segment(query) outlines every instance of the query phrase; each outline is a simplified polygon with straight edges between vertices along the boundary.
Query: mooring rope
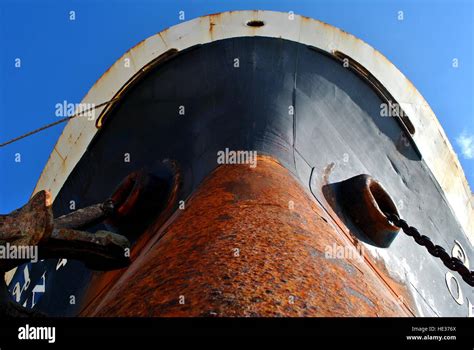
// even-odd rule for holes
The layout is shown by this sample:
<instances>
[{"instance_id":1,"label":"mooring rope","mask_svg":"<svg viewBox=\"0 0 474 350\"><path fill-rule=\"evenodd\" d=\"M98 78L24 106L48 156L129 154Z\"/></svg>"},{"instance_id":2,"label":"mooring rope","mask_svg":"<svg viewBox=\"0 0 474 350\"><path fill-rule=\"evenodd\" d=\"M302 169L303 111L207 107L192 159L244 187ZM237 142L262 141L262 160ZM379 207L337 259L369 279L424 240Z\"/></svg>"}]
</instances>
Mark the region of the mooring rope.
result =
<instances>
[{"instance_id":1,"label":"mooring rope","mask_svg":"<svg viewBox=\"0 0 474 350\"><path fill-rule=\"evenodd\" d=\"M74 118L89 112L98 108L102 107L118 100L119 96L108 101L99 104L95 106L75 114L74 115L63 118L61 120L48 124L24 134L14 138L10 140L0 144L0 148L10 144L32 135L59 124L70 120Z\"/></svg>"}]
</instances>

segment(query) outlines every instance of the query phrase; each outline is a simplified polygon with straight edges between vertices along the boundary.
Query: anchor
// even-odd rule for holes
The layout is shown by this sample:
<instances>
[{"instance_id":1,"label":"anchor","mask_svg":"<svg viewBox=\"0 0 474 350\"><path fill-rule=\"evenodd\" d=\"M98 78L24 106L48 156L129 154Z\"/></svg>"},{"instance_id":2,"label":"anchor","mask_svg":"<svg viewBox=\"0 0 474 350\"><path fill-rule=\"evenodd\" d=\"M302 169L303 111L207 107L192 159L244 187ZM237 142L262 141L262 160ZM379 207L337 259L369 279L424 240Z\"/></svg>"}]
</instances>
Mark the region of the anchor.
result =
<instances>
[{"instance_id":1,"label":"anchor","mask_svg":"<svg viewBox=\"0 0 474 350\"><path fill-rule=\"evenodd\" d=\"M38 257L22 257L18 259L0 258L0 273L3 277L0 282L0 316L19 317L40 317L44 315L34 310L26 309L12 300L7 288L4 275L8 271L32 260L43 259L71 259L83 262L88 269L103 271L123 268L130 264L130 242L123 229L135 225L140 225L144 216L136 213L150 213L154 208L150 207L150 203L162 203L167 198L167 183L159 176L155 176L142 169L131 173L122 181L111 197L103 202L85 207L54 219L51 196L50 191L42 190L37 193L22 207L6 215L0 215L0 246L14 247L17 251L33 251L27 247L37 247ZM102 230L92 233L84 230L101 222L114 223L110 227L123 234Z\"/></svg>"}]
</instances>

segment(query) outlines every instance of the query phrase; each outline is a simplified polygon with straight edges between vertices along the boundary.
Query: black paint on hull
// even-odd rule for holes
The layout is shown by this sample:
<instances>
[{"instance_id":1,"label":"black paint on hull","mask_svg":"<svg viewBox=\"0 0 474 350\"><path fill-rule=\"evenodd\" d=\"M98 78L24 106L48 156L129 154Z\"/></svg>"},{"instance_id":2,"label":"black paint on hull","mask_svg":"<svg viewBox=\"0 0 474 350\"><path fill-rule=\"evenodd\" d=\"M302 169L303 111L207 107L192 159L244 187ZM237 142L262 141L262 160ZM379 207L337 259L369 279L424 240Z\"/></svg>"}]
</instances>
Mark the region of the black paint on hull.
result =
<instances>
[{"instance_id":1,"label":"black paint on hull","mask_svg":"<svg viewBox=\"0 0 474 350\"><path fill-rule=\"evenodd\" d=\"M431 172L415 150L404 138L405 134L395 119L380 116L381 99L365 81L333 59L301 44L280 39L250 37L223 40L200 46L152 69L147 76L128 92L123 100L112 112L65 183L54 203L54 213L58 216L69 212L69 201L74 200L78 208L99 202L107 198L121 179L134 170L146 167L152 171L165 158L177 160L183 172L183 188L180 197L185 200L216 166L217 152L224 150L252 150L275 157L301 180L302 185L314 194L319 201L323 201L324 173L331 184L362 173L369 174L383 183L396 202L403 217L435 242L451 249L455 239L462 243L471 261L474 255ZM400 235L386 253L392 257L389 268L399 275L415 294L424 315L464 316L468 313L466 307L457 305L449 294L445 282L445 267L407 237ZM57 261L46 261L30 266L31 286L24 292L21 301L32 298L32 285L39 282L46 269L46 292L37 303L37 308L53 315L75 315L91 274L81 263L70 261L56 272ZM465 295L474 301L471 288L459 281ZM10 289L22 278L22 269L18 269ZM410 270L408 276L397 262L403 259ZM77 305L69 305L69 295L76 295ZM130 153L130 163L124 162L124 153ZM179 106L185 106L185 115L179 115ZM239 59L239 68L234 67L235 59Z\"/></svg>"}]
</instances>

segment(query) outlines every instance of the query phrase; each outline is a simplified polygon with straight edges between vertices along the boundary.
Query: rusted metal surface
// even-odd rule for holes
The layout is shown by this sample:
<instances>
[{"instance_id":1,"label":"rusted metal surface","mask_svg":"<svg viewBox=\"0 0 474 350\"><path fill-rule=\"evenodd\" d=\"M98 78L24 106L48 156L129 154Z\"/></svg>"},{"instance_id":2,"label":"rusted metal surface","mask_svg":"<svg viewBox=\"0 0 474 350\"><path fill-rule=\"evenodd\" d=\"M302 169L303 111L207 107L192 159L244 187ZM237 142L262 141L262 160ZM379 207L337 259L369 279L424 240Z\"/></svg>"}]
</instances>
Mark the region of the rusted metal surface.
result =
<instances>
[{"instance_id":1,"label":"rusted metal surface","mask_svg":"<svg viewBox=\"0 0 474 350\"><path fill-rule=\"evenodd\" d=\"M93 233L70 229L54 229L51 235L46 242L39 247L39 254L42 259L55 258L61 258L78 260L83 262L89 269L101 271L120 268L129 264L129 256L127 253L130 247L130 242L124 236L101 230Z\"/></svg>"},{"instance_id":2,"label":"rusted metal surface","mask_svg":"<svg viewBox=\"0 0 474 350\"><path fill-rule=\"evenodd\" d=\"M292 21L288 21L288 14L262 11L245 11L219 14L200 18L169 29L143 41L117 61L93 87L83 102L88 103L101 102L124 93L136 77L143 77L153 61L171 49L181 52L190 47L232 37L251 36L276 37L299 42L319 49L331 55L338 52L352 58L355 65L372 75L396 101L404 102L403 109L416 129L415 141L424 159L433 172L441 188L440 193L446 195L456 217L464 228L464 235L472 231L472 206L470 202L470 192L456 158L439 124L426 103L406 78L380 54L358 39L324 23L297 16ZM427 300L434 300L431 306L443 304L436 280L423 271L415 271L416 280L405 278L415 269L421 269L417 254L407 254L404 246L398 249L386 250L376 248L374 255L381 258L376 261L364 255L365 263L395 298L403 294L391 277L397 272L396 276L407 286L413 285L417 293ZM69 123L54 150L36 189L51 189L55 197L83 155L96 133L96 122L83 118ZM120 271L94 275L87 310L91 310L120 276ZM308 184L305 166L314 168L318 176L326 164L337 164L337 158L330 147L322 148L326 151L314 152L323 164L307 155L308 165L299 167L304 173L299 174L302 186ZM165 232L159 224L154 224L155 229L150 228L140 237L131 254L140 256L153 247L149 245ZM339 181L354 174L365 172L387 181L386 174L373 173L374 169L360 169L352 165L333 179ZM362 245L335 216L328 222L340 225L333 228L352 245ZM324 135L336 140L340 126L313 136L324 141ZM250 20L264 21L264 27L250 27L245 24ZM390 188L399 203L402 192L400 187ZM351 160L359 157L350 152L352 146L348 142L342 152L348 150ZM321 195L315 196L325 210L330 211ZM122 61L130 57L131 67L125 69ZM438 227L440 219L436 222L429 220L422 222ZM400 306L409 313L410 308L403 302ZM410 200L409 205L416 207L418 200ZM362 165L368 165L371 160L364 157ZM430 205L418 206L420 210L429 209ZM111 114L106 123L115 121ZM295 121L302 120L301 112ZM435 293L436 298L431 298L429 293ZM308 147L315 150L322 149L318 147ZM104 110L103 117L110 112ZM316 181L315 186L320 187L320 183ZM166 118L162 114L156 118ZM342 162L335 167L344 166ZM164 214L158 221L164 220ZM419 285L415 282L423 280Z\"/></svg>"},{"instance_id":3,"label":"rusted metal surface","mask_svg":"<svg viewBox=\"0 0 474 350\"><path fill-rule=\"evenodd\" d=\"M140 233L149 224L166 204L171 191L172 184L167 184L168 180L154 176L143 170L139 170L132 173L124 179L109 199L102 203L89 206L54 219L54 227L48 231L41 247L40 254L42 258L63 258L79 260L85 263L88 268L95 270L107 270L120 268L128 265L130 254L130 243L125 236L102 230L93 234L77 230L79 228L84 228L105 220L119 230L130 236L134 230L126 229L133 225ZM37 195L44 197L46 192L42 191ZM51 208L49 206L48 213L52 216ZM41 213L43 211L35 209Z\"/></svg>"},{"instance_id":4,"label":"rusted metal surface","mask_svg":"<svg viewBox=\"0 0 474 350\"><path fill-rule=\"evenodd\" d=\"M51 195L46 191L42 191L36 194L26 206L10 214L0 217L0 241L11 242L17 245L39 245L41 258L65 258L83 261L90 268L94 270L106 270L124 267L129 263L129 255L130 242L125 236L102 230L93 234L77 230L81 228L86 228L105 220L119 230L129 234L134 230L126 230L132 224L140 232L152 221L160 210L167 207L169 197L175 190L176 183L150 174L143 170L133 172L123 180L111 197L104 202L86 207L54 219L51 204ZM171 161L166 161L170 173L168 177L174 179L177 166ZM4 261L4 271L22 262L14 261L9 264Z\"/></svg>"},{"instance_id":5,"label":"rusted metal surface","mask_svg":"<svg viewBox=\"0 0 474 350\"><path fill-rule=\"evenodd\" d=\"M41 191L32 197L26 205L14 211L7 215L0 215L0 244L8 243L16 245L37 245L41 241L49 237L53 228L53 215L51 207L51 195L46 191Z\"/></svg>"},{"instance_id":6,"label":"rusted metal surface","mask_svg":"<svg viewBox=\"0 0 474 350\"><path fill-rule=\"evenodd\" d=\"M141 234L150 223L156 219L156 216L166 208L175 183L175 177L177 173L176 165L171 161L167 160L161 163L167 175L156 176L142 169L133 172L126 177L119 185L112 195L110 199L115 205L116 208L112 214L107 218L106 222L113 227L116 231L125 235L130 238L134 238Z\"/></svg>"},{"instance_id":7,"label":"rusted metal surface","mask_svg":"<svg viewBox=\"0 0 474 350\"><path fill-rule=\"evenodd\" d=\"M34 196L25 206L7 215L0 216L0 243L3 245L7 243L11 246L19 247L21 246L38 247L38 258L42 259L49 258L71 258L83 261L91 268L101 270L126 266L130 260L125 255L125 249L129 248L130 244L126 238L120 235L105 231L99 231L95 233L80 231L74 229L93 224L98 220L104 218L111 205L108 201L104 203L81 209L71 214L54 219L50 201L51 195L46 191L41 191ZM4 272L23 263L24 260L0 259L0 271Z\"/></svg>"},{"instance_id":8,"label":"rusted metal surface","mask_svg":"<svg viewBox=\"0 0 474 350\"><path fill-rule=\"evenodd\" d=\"M92 225L103 220L114 212L114 203L112 200L108 200L103 203L98 204L89 206L86 208L79 209L73 212L59 217L54 219L54 224L55 228L79 228Z\"/></svg>"},{"instance_id":9,"label":"rusted metal surface","mask_svg":"<svg viewBox=\"0 0 474 350\"><path fill-rule=\"evenodd\" d=\"M93 234L73 229L92 224L106 215L112 209L109 201L86 208L81 209L72 214L66 215L54 220L51 204L51 194L46 191L40 191L25 206L7 215L0 215L0 244L5 251L10 251L10 246L17 250L27 248L30 254L18 257L0 259L0 273L5 272L30 260L35 260L53 258L67 258L79 260L85 263L88 268L102 270L113 269L128 265L129 261L126 251L130 246L129 242L124 236L105 231L99 231ZM0 315L16 317L21 316L35 316L39 314L14 303L7 292L5 280L0 280Z\"/></svg>"},{"instance_id":10,"label":"rusted metal surface","mask_svg":"<svg viewBox=\"0 0 474 350\"><path fill-rule=\"evenodd\" d=\"M363 174L348 179L340 183L340 187L339 200L356 225L379 247L388 248L399 232L399 228L390 223L384 213L392 213L399 215L396 206L390 196L379 182L368 175Z\"/></svg>"},{"instance_id":11,"label":"rusted metal surface","mask_svg":"<svg viewBox=\"0 0 474 350\"><path fill-rule=\"evenodd\" d=\"M322 176L322 187L318 188L313 188L310 183L310 188L314 198L318 198L319 203L326 213L329 220L335 223L335 229L355 246L358 247L362 246L366 247L355 233L348 228L346 223L341 219L340 214L335 209L339 200L337 192L333 186L329 186L329 179L333 166L330 166L324 169ZM400 306L404 308L406 313L416 317L416 307L412 296L407 287L405 282L394 278L393 274L388 269L385 261L375 258L371 252L363 249L363 254L365 262L369 268L373 271L391 292L394 297L400 302ZM315 189L318 193L314 194Z\"/></svg>"},{"instance_id":12,"label":"rusted metal surface","mask_svg":"<svg viewBox=\"0 0 474 350\"><path fill-rule=\"evenodd\" d=\"M328 249L335 246L345 249L354 249L352 242L329 221L323 211L286 169L269 157L258 157L258 167L252 168L242 165L224 165L216 169L204 182L187 203L185 210L179 212L162 232L156 227L151 228L156 237L147 245L109 291L103 294L100 302L81 313L88 316L405 316L410 314L400 301L367 263L366 258L331 258L327 256Z\"/></svg>"},{"instance_id":13,"label":"rusted metal surface","mask_svg":"<svg viewBox=\"0 0 474 350\"><path fill-rule=\"evenodd\" d=\"M45 191L40 191L32 197L27 204L7 215L0 215L0 246L6 250L6 244L13 246L17 249L21 247L38 246L40 242L48 239L51 235L53 228L53 214L51 206L51 196L49 192ZM6 282L3 276L9 270L25 262L23 259L9 259L1 258L0 263L0 317L29 317L40 315L34 311L29 310L14 302L11 298L8 292Z\"/></svg>"},{"instance_id":14,"label":"rusted metal surface","mask_svg":"<svg viewBox=\"0 0 474 350\"><path fill-rule=\"evenodd\" d=\"M156 216L148 229L139 236L136 242L132 245L130 255L132 261L137 259L151 239L157 239L157 234L169 219L176 207L177 200L182 184L182 176L178 164L172 160L166 160L162 162L169 168L169 170L172 174L168 195L166 198L162 198L164 205L162 209ZM104 272L95 272L92 278L85 296L83 304L84 313L86 314L97 305L104 296L122 275L127 269L116 270ZM127 206L130 202L131 198L135 198L132 191L129 192L128 200L122 201L117 200L121 192L130 186L130 182L134 183L136 179L136 172L127 178L122 183L123 187L120 186L112 196L112 198L116 197L117 201L122 203ZM140 206L140 199L136 202Z\"/></svg>"},{"instance_id":15,"label":"rusted metal surface","mask_svg":"<svg viewBox=\"0 0 474 350\"><path fill-rule=\"evenodd\" d=\"M141 42L121 57L94 85L82 102L87 103L98 103L115 97L139 76L145 74L149 64L170 50L181 51L196 45L234 37L257 36L280 38L299 42L319 49L331 55L343 55L352 59L353 63L367 72L382 86L393 99L401 104L406 116L403 121L410 128L417 131L413 138L416 145L446 196L448 201L469 239L474 243L474 210L471 191L452 147L429 105L405 76L380 53L359 39L339 29L325 23L301 16L268 11L231 11L198 18L169 28ZM50 189L54 198L83 154L97 131L95 119L91 121L86 118L79 118L69 122L54 149L35 190ZM247 22L253 20L265 23L260 27L247 26ZM125 68L123 62L126 58L130 59L131 67Z\"/></svg>"}]
</instances>

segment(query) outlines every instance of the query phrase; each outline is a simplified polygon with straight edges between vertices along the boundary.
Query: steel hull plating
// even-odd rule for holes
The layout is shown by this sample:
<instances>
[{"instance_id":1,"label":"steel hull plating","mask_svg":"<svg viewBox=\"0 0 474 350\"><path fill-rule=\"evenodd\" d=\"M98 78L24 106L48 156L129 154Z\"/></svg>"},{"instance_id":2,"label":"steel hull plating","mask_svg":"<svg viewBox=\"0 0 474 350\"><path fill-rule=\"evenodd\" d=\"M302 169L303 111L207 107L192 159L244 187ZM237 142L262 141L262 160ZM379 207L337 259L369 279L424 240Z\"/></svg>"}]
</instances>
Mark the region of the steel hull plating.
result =
<instances>
[{"instance_id":1,"label":"steel hull plating","mask_svg":"<svg viewBox=\"0 0 474 350\"><path fill-rule=\"evenodd\" d=\"M101 273L89 271L77 262L46 261L30 267L30 276L38 282L45 272L54 277L45 282L47 291L36 303L37 308L54 315L97 314L104 315L271 315L332 315L387 315L466 316L473 297L471 288L458 279L462 299L441 262L431 257L408 237L400 235L388 249L374 247L345 214L332 194L334 184L358 174L369 174L381 182L394 199L402 216L439 244L451 248L457 240L472 262L474 258L471 246L451 210L441 189L400 124L393 118L380 116L381 105L385 103L366 81L331 57L300 43L274 38L251 37L228 39L194 47L157 66L131 88L109 115L53 202L55 215L67 214L71 199L80 207L103 201L126 174L144 167L154 172L163 159L174 159L181 168L182 182L178 198L187 204L182 213L177 200L169 232L146 251L135 251L138 260L128 271ZM263 216L240 217L239 205L245 205L247 198L243 197L236 207L221 203L218 208L206 208L199 196L219 196L219 187L212 191L217 174L248 179L239 192L227 191L239 199L244 193L256 200L251 204ZM364 246L366 257L363 264L351 273L333 261L321 257L324 247L342 239L343 245ZM224 166L218 170L217 153L226 149L244 150L274 157L281 165L269 165L264 161L253 170L244 165ZM213 209L207 229L184 232L184 227L198 225L200 212ZM294 250L273 244L272 235L286 221L277 218L288 218L289 226L274 238L283 242L286 235ZM231 257L237 241L242 243L241 260ZM34 298L32 290L26 290L19 302ZM216 261L205 265L213 257L208 255L214 248L218 252ZM122 297L128 302L121 309L113 305ZM278 263L265 274L266 260ZM21 268L10 286L11 291L22 275ZM286 194L279 181L291 183ZM357 280L363 280L367 288L357 289ZM273 282L278 297L272 298L271 287ZM217 261L221 269L213 280ZM290 200L294 200L294 209L286 208ZM159 229L147 236L155 240ZM76 304L70 304L70 295L76 296ZM257 276L245 276L246 271L253 271ZM291 237L293 229L304 230ZM267 200L280 209L273 211ZM221 236L238 240L220 241ZM271 193L269 184L274 184L276 191ZM291 199L291 193L297 193L298 200ZM180 296L185 298L184 305L179 304ZM227 285L223 279L225 274L230 279ZM251 231L258 226L262 234ZM250 246L258 247L249 255ZM197 194L187 203L201 184ZM190 253L194 260L186 261Z\"/></svg>"}]
</instances>

